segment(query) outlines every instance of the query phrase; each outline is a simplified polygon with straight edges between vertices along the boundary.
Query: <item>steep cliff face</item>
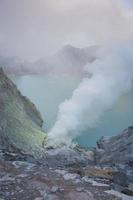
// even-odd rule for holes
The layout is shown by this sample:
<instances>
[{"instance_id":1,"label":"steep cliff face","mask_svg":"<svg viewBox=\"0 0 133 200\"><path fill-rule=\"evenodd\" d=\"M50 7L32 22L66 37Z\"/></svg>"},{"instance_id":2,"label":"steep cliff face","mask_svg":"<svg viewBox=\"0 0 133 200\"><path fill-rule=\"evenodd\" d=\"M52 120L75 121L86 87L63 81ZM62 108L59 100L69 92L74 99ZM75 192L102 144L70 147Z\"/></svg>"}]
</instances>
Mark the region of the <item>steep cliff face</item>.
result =
<instances>
[{"instance_id":1,"label":"steep cliff face","mask_svg":"<svg viewBox=\"0 0 133 200\"><path fill-rule=\"evenodd\" d=\"M5 149L7 148L11 150L17 149L29 154L36 155L36 156L42 152L42 145L44 138L45 140L46 135L42 130L41 128L43 123L43 121L39 112L33 103L31 103L29 99L21 95L21 94L15 85L4 73L2 69L0 69L0 148Z\"/></svg>"},{"instance_id":2,"label":"steep cliff face","mask_svg":"<svg viewBox=\"0 0 133 200\"><path fill-rule=\"evenodd\" d=\"M121 133L113 137L109 138L102 137L97 143L98 147L98 154L97 152L98 158L98 162L103 163L125 164L131 166L133 166L133 127L131 126L126 129Z\"/></svg>"}]
</instances>

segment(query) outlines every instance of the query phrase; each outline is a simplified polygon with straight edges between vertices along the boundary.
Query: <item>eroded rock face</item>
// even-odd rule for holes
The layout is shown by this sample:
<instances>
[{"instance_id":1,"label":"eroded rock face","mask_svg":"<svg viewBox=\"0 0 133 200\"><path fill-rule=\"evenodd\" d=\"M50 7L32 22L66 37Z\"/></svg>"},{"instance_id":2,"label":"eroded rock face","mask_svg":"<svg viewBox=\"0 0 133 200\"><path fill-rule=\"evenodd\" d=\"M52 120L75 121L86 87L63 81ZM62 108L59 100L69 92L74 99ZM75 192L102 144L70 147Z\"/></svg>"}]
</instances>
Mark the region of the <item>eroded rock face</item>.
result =
<instances>
[{"instance_id":1,"label":"eroded rock face","mask_svg":"<svg viewBox=\"0 0 133 200\"><path fill-rule=\"evenodd\" d=\"M109 163L113 165L118 164L125 164L129 166L133 166L133 127L129 127L126 129L121 133L115 136L110 138L106 138L102 137L97 143L98 147L97 152L97 162L102 163L108 164Z\"/></svg>"},{"instance_id":2,"label":"eroded rock face","mask_svg":"<svg viewBox=\"0 0 133 200\"><path fill-rule=\"evenodd\" d=\"M31 103L29 99L21 95L21 94L15 85L4 73L2 69L0 69L0 149L6 149L9 151L15 151L19 150L25 153L31 154L36 156L41 153L42 149L42 143L46 135L41 129L43 121L39 112L33 103Z\"/></svg>"}]
</instances>

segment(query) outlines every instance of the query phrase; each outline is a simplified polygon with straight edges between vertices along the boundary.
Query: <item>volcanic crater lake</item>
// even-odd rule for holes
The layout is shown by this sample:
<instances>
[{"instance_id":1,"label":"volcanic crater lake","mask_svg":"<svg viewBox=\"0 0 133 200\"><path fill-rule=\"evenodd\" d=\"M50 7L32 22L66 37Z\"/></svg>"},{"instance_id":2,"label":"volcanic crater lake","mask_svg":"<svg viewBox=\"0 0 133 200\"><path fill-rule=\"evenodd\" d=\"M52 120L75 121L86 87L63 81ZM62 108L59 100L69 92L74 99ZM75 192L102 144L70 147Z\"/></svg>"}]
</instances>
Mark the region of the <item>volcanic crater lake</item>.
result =
<instances>
[{"instance_id":1,"label":"volcanic crater lake","mask_svg":"<svg viewBox=\"0 0 133 200\"><path fill-rule=\"evenodd\" d=\"M44 120L44 128L45 132L49 131L55 123L59 105L64 101L70 98L74 89L76 89L79 84L81 80L81 77L75 76L76 77L62 75L58 76L53 75L45 76L37 76L30 75L26 76L21 76L13 78L13 80L18 87L22 94L30 98L31 100L37 107L41 113ZM128 126L133 125L133 90L131 92L120 97L113 107L109 110L103 114L99 121L99 122L95 128L86 130L83 134L75 140L80 144L85 147L93 147L96 145L96 141L102 136L111 136L119 133Z\"/></svg>"}]
</instances>

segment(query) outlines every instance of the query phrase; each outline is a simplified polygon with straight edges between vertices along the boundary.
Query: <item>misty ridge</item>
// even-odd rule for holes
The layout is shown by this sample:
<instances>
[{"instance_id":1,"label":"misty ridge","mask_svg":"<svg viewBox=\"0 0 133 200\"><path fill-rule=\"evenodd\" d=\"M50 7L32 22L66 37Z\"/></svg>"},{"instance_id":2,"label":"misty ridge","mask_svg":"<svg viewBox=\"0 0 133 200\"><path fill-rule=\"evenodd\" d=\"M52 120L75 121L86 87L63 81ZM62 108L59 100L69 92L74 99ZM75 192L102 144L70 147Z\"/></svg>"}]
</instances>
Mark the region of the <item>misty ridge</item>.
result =
<instances>
[{"instance_id":1,"label":"misty ridge","mask_svg":"<svg viewBox=\"0 0 133 200\"><path fill-rule=\"evenodd\" d=\"M57 75L61 74L68 75L75 74L80 75L80 76L84 74L84 68L87 63L91 63L98 58L98 51L100 48L100 46L93 46L82 48L77 48L71 45L66 45L60 49L57 53L52 56L41 58L33 62L29 62L21 59L17 57L4 57L0 56L0 66L3 67L4 71L6 74L15 75L46 75L50 74Z\"/></svg>"}]
</instances>

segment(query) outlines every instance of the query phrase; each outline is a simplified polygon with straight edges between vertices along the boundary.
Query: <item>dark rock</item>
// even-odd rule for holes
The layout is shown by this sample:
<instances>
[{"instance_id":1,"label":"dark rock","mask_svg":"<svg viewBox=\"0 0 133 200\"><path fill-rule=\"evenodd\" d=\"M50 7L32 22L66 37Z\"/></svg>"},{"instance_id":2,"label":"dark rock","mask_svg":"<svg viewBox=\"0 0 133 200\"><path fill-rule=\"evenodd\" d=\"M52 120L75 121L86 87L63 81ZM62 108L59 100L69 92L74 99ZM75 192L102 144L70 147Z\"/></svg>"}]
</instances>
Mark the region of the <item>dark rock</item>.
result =
<instances>
[{"instance_id":1,"label":"dark rock","mask_svg":"<svg viewBox=\"0 0 133 200\"><path fill-rule=\"evenodd\" d=\"M124 187L127 187L128 183L128 179L126 174L122 172L118 171L114 171L113 173L112 171L112 180L114 183Z\"/></svg>"},{"instance_id":2,"label":"dark rock","mask_svg":"<svg viewBox=\"0 0 133 200\"><path fill-rule=\"evenodd\" d=\"M129 183L128 187L123 188L121 191L123 193L130 196L133 196L133 183Z\"/></svg>"},{"instance_id":3,"label":"dark rock","mask_svg":"<svg viewBox=\"0 0 133 200\"><path fill-rule=\"evenodd\" d=\"M122 193L123 193L129 196L133 196L133 191L128 188L124 188L122 191Z\"/></svg>"},{"instance_id":4,"label":"dark rock","mask_svg":"<svg viewBox=\"0 0 133 200\"><path fill-rule=\"evenodd\" d=\"M97 163L101 163L108 164L110 163L110 165L122 164L132 166L133 160L133 127L131 126L130 126L121 133L113 137L108 138L104 137L101 138L97 143L98 148L96 152Z\"/></svg>"},{"instance_id":5,"label":"dark rock","mask_svg":"<svg viewBox=\"0 0 133 200\"><path fill-rule=\"evenodd\" d=\"M122 190L122 193L128 195L129 196L133 196L133 191L128 189L129 188L124 188L126 189Z\"/></svg>"}]
</instances>

